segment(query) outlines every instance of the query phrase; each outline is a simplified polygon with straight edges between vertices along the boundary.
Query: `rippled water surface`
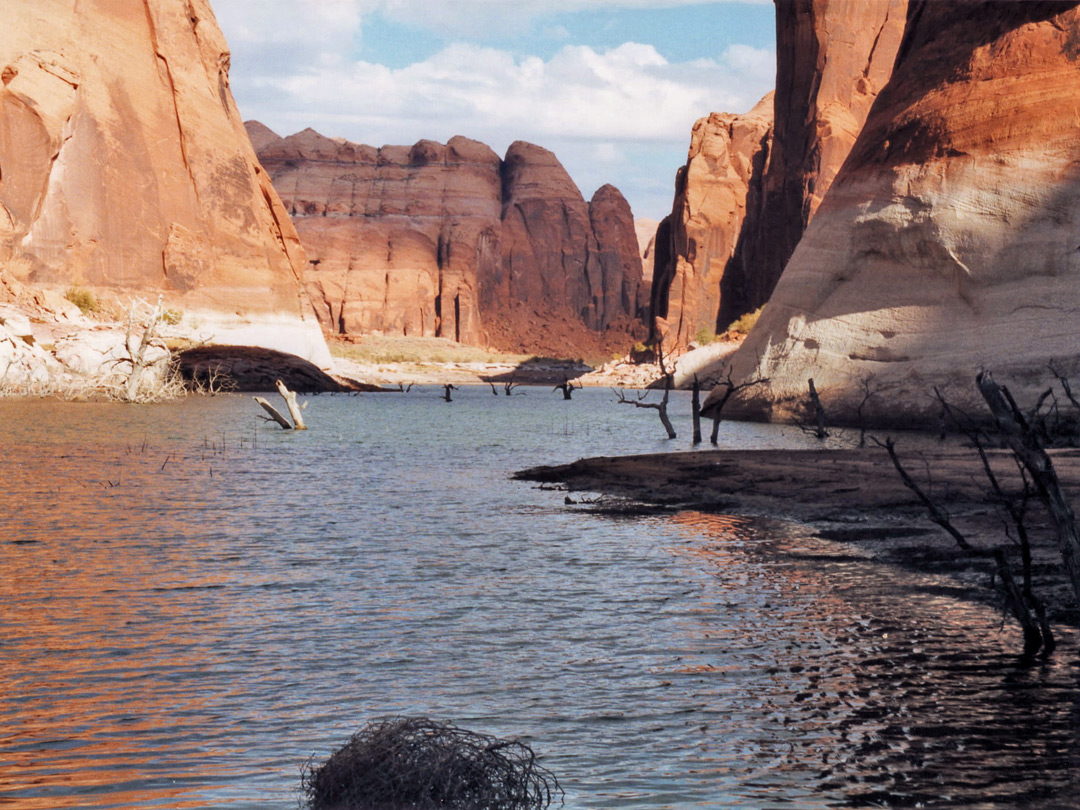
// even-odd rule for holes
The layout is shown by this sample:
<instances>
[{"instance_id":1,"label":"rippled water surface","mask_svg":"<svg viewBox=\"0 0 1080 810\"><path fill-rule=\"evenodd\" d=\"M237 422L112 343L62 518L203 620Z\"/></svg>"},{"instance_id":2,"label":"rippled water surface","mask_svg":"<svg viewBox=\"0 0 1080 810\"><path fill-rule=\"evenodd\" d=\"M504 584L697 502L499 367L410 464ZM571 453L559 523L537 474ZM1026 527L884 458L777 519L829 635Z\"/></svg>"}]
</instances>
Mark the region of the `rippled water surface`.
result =
<instances>
[{"instance_id":1,"label":"rippled water surface","mask_svg":"<svg viewBox=\"0 0 1080 810\"><path fill-rule=\"evenodd\" d=\"M295 808L299 767L309 756L324 757L367 720L394 714L428 714L474 730L526 739L560 779L570 808L806 808L848 806L1078 807L1080 706L1074 641L1067 637L1052 663L1021 667L1010 655L1016 636L991 611L934 596L933 581L870 567L852 548L819 541L793 525L698 514L616 520L572 510L558 493L507 480L513 469L598 454L688 449L688 441L666 442L654 412L616 405L607 390L576 391L571 403L541 387L510 399L471 387L446 404L432 388L391 395L315 397L305 416L313 429L292 435L260 421L250 397L217 397L155 407L0 401L0 808ZM774 427L727 424L722 435L727 446L803 446L806 438ZM687 429L686 400L678 397L676 423Z\"/></svg>"}]
</instances>

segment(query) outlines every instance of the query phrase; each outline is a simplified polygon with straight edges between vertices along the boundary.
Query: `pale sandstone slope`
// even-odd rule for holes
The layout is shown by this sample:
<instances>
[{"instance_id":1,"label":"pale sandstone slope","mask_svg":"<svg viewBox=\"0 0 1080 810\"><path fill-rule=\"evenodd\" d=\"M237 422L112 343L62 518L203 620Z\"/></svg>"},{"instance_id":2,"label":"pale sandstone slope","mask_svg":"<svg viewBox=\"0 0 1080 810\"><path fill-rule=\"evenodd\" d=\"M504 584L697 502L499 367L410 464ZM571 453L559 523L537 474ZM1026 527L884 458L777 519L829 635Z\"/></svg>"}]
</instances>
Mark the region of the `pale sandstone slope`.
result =
<instances>
[{"instance_id":1,"label":"pale sandstone slope","mask_svg":"<svg viewBox=\"0 0 1080 810\"><path fill-rule=\"evenodd\" d=\"M931 421L938 415L930 387L938 385L961 406L976 407L972 377L983 367L1014 384L1022 400L1045 381L1048 362L1075 374L1080 343L1080 238L1080 14L1075 3L912 2L894 74L878 98L854 148L792 258L760 320L736 358L736 373L769 376L771 385L741 403L740 413L762 417L791 418L813 377L828 410L838 419L852 418L868 378L877 394L867 409L887 421Z\"/></svg>"},{"instance_id":2,"label":"pale sandstone slope","mask_svg":"<svg viewBox=\"0 0 1080 810\"><path fill-rule=\"evenodd\" d=\"M13 281L60 289L73 285L151 302L161 293L170 308L182 311L201 337L213 342L258 345L296 353L325 367L330 356L299 279L306 259L297 236L265 173L260 169L229 90L227 45L206 0L0 0L0 227L0 263Z\"/></svg>"}]
</instances>

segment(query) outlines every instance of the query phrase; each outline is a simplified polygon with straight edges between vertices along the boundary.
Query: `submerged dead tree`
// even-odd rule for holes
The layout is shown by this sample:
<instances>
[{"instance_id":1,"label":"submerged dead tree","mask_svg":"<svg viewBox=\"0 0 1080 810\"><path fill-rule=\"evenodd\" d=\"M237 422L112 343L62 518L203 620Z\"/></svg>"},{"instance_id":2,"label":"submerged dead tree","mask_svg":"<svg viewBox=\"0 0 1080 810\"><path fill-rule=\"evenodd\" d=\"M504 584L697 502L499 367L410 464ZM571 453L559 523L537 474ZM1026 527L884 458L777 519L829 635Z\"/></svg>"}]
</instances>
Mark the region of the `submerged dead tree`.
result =
<instances>
[{"instance_id":1,"label":"submerged dead tree","mask_svg":"<svg viewBox=\"0 0 1080 810\"><path fill-rule=\"evenodd\" d=\"M571 400L573 391L583 388L582 384L575 385L564 376L560 384L556 385L553 390L562 390L564 400Z\"/></svg>"},{"instance_id":2,"label":"submerged dead tree","mask_svg":"<svg viewBox=\"0 0 1080 810\"><path fill-rule=\"evenodd\" d=\"M968 557L993 560L995 573L1001 584L1001 593L1006 607L1020 625L1024 639L1023 654L1029 657L1041 652L1044 656L1052 653L1056 644L1043 604L1034 594L1031 587L1031 559L1024 518L1030 493L1026 485L1017 498L1006 496L999 483L981 446L980 450L985 468L996 497L1007 504L1007 510L1012 518L1022 546L1023 587L1018 585L1004 547L999 546L985 549L975 547L955 525L946 509L929 495L913 478L903 466L892 439L887 439L884 443L878 442L887 452L904 485L913 492L927 510L930 520L948 533L956 542L959 549Z\"/></svg>"},{"instance_id":3,"label":"submerged dead tree","mask_svg":"<svg viewBox=\"0 0 1080 810\"><path fill-rule=\"evenodd\" d=\"M723 409L732 396L742 390L770 383L769 378L760 376L760 372L756 371L752 376L739 383L733 381L731 364L725 367L721 377L713 378L706 383L712 385L712 392L719 388L723 391L719 399L712 405L708 409L704 415L713 421L710 439L711 444L717 445Z\"/></svg>"},{"instance_id":4,"label":"submerged dead tree","mask_svg":"<svg viewBox=\"0 0 1080 810\"><path fill-rule=\"evenodd\" d=\"M903 482L927 508L931 520L948 532L965 554L993 558L1005 603L1024 631L1024 654L1051 653L1055 642L1043 602L1035 594L1032 583L1032 551L1026 523L1030 503L1035 497L1043 504L1055 534L1065 573L1076 599L1080 600L1080 534L1073 511L1046 448L1057 441L1072 442L1077 433L1080 407L1066 378L1050 367L1074 409L1073 413L1062 412L1052 387L1043 392L1029 411L1021 409L1006 386L998 385L987 371L976 376L976 386L992 415L996 431L989 436L979 422L950 405L936 389L943 420L949 421L967 436L978 455L990 488L986 497L1007 517L1005 534L1019 550L1021 577L1019 584L1013 574L1005 545L983 550L973 546L956 527L943 507L917 485L901 464L891 439L883 444ZM1016 469L1017 487L1007 488L992 464L987 448L993 444L1003 445L1011 451L1010 458Z\"/></svg>"},{"instance_id":5,"label":"submerged dead tree","mask_svg":"<svg viewBox=\"0 0 1080 810\"><path fill-rule=\"evenodd\" d=\"M303 406L298 405L296 393L288 389L281 380L276 380L276 386L279 393L285 400L292 422L284 416L265 399L258 396L252 397L269 415L266 421L274 421L286 430L307 430L302 414Z\"/></svg>"},{"instance_id":6,"label":"submerged dead tree","mask_svg":"<svg viewBox=\"0 0 1080 810\"><path fill-rule=\"evenodd\" d=\"M645 399L651 391L647 390L643 391L634 399L629 399L621 389L612 389L617 395L619 403L632 405L636 407L656 410L669 439L675 439L677 435L668 414L668 407L672 385L671 375L666 375L663 395L660 402L650 402Z\"/></svg>"},{"instance_id":7,"label":"submerged dead tree","mask_svg":"<svg viewBox=\"0 0 1080 810\"><path fill-rule=\"evenodd\" d=\"M806 408L813 420L813 426L801 426L803 430L810 433L820 440L828 438L829 434L826 429L826 414L812 377L808 381L808 397Z\"/></svg>"},{"instance_id":8,"label":"submerged dead tree","mask_svg":"<svg viewBox=\"0 0 1080 810\"><path fill-rule=\"evenodd\" d=\"M693 436L692 440L694 445L700 444L702 440L701 425L701 409L700 396L701 386L697 375L695 374L693 379L691 408L692 406L692 422Z\"/></svg>"},{"instance_id":9,"label":"submerged dead tree","mask_svg":"<svg viewBox=\"0 0 1080 810\"><path fill-rule=\"evenodd\" d=\"M978 388L995 419L1001 436L1031 476L1040 499L1046 507L1055 530L1064 567L1075 595L1080 599L1080 533L1077 528L1075 514L1068 501L1038 432L1018 407L1008 389L995 383L989 372L981 372L976 379Z\"/></svg>"}]
</instances>

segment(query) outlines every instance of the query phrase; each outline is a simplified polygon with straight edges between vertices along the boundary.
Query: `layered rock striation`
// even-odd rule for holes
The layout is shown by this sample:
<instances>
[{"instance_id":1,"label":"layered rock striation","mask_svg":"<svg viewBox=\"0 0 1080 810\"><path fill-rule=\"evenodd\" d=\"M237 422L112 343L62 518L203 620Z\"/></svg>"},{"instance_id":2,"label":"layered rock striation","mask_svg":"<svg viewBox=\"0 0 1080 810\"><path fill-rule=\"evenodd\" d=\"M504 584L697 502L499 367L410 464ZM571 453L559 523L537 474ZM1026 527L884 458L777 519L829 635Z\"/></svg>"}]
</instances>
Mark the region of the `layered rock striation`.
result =
<instances>
[{"instance_id":1,"label":"layered rock striation","mask_svg":"<svg viewBox=\"0 0 1080 810\"><path fill-rule=\"evenodd\" d=\"M737 375L765 375L771 382L740 402L741 414L786 419L797 415L811 377L834 419L853 420L860 403L864 414L882 421L933 422L940 410L930 391L935 385L960 406L977 407L973 378L984 367L1011 384L1021 401L1044 385L1050 363L1063 373L1077 373L1076 313L1080 310L1080 260L1076 235L1080 228L1080 12L1075 3L948 2L911 2L893 76L878 97L855 144L797 248L758 323L735 359Z\"/></svg>"},{"instance_id":2,"label":"layered rock striation","mask_svg":"<svg viewBox=\"0 0 1080 810\"><path fill-rule=\"evenodd\" d=\"M595 349L604 343L620 346L642 333L645 307L642 268L630 207L615 187L603 186L588 203L551 151L523 142L513 143L503 159L482 143L455 136L446 145L424 140L412 146L371 147L327 138L310 129L282 139L254 121L247 124L261 159L292 216L308 254L307 287L327 331L346 335L381 334L447 337L465 343L508 349L580 356L582 346Z\"/></svg>"},{"instance_id":3,"label":"layered rock striation","mask_svg":"<svg viewBox=\"0 0 1080 810\"><path fill-rule=\"evenodd\" d=\"M683 348L696 334L720 331L740 315L755 309L767 301L794 249L854 143L877 94L889 79L903 32L907 0L794 0L777 4L777 79L775 93L742 117L717 113L695 124L686 166L679 170L672 213L667 219L657 248L658 270L652 291L653 310L665 319L654 330L654 338L665 334L672 348Z\"/></svg>"},{"instance_id":4,"label":"layered rock striation","mask_svg":"<svg viewBox=\"0 0 1080 810\"><path fill-rule=\"evenodd\" d=\"M325 366L330 356L299 278L306 261L298 238L266 175L259 166L229 90L229 50L206 0L85 0L81 2L0 0L4 24L0 39L0 264L13 282L60 289L74 285L131 299L153 300L160 293L170 307L192 318L203 340L266 346L296 353Z\"/></svg>"}]
</instances>

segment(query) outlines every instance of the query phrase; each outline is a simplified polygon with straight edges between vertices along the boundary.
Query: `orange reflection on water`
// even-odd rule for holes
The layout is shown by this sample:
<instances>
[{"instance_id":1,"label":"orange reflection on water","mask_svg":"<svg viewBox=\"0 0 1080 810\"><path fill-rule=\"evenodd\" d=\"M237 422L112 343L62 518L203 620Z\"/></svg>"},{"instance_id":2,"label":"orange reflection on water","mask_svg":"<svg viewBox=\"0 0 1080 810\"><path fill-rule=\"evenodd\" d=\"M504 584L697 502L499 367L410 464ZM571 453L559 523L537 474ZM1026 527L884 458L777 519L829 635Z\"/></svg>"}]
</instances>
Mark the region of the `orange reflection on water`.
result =
<instances>
[{"instance_id":1,"label":"orange reflection on water","mask_svg":"<svg viewBox=\"0 0 1080 810\"><path fill-rule=\"evenodd\" d=\"M214 664L206 657L206 637L220 635L212 620L195 620L192 602L212 603L214 591L230 584L227 574L198 572L189 564L192 551L178 540L185 536L183 509L152 509L145 503L176 479L164 474L157 458L122 457L122 451L113 451L122 483L114 488L101 485L87 461L101 462L100 451L88 458L60 457L52 465L18 464L18 458L5 457L6 491L0 504L9 515L9 535L0 559L0 598L3 604L3 654L0 658L0 719L5 756L0 763L0 804L11 803L28 810L120 804L178 808L206 806L192 795L221 780L226 770L218 764L236 751L228 741L229 726L214 712L215 692L204 687ZM32 513L33 532L20 528L19 509Z\"/></svg>"}]
</instances>

